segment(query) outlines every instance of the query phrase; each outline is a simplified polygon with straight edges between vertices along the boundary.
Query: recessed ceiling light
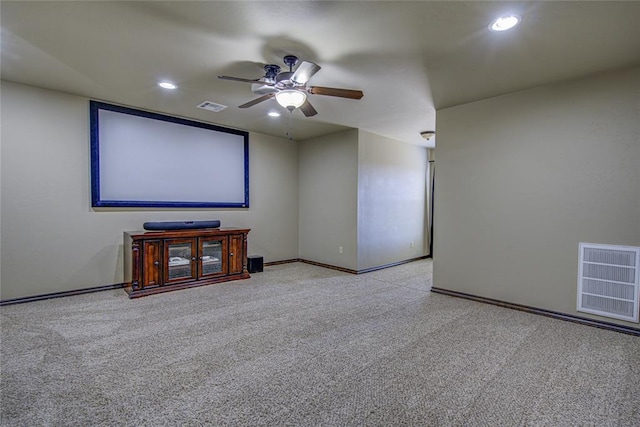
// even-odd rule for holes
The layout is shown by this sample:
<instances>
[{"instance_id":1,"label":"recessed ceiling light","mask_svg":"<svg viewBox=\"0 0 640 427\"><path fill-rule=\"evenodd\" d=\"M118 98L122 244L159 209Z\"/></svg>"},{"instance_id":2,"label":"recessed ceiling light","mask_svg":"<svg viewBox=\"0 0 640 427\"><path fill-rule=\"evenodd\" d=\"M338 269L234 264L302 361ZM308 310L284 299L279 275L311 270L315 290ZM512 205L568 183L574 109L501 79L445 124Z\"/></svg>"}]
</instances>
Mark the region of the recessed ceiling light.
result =
<instances>
[{"instance_id":1,"label":"recessed ceiling light","mask_svg":"<svg viewBox=\"0 0 640 427\"><path fill-rule=\"evenodd\" d=\"M160 81L162 82L158 82L158 86L163 87L161 88L172 90L177 88L177 84L176 86L174 83L167 81Z\"/></svg>"},{"instance_id":2,"label":"recessed ceiling light","mask_svg":"<svg viewBox=\"0 0 640 427\"><path fill-rule=\"evenodd\" d=\"M280 113L275 111L272 111L267 114L271 117L279 117L280 115Z\"/></svg>"},{"instance_id":3,"label":"recessed ceiling light","mask_svg":"<svg viewBox=\"0 0 640 427\"><path fill-rule=\"evenodd\" d=\"M512 28L517 25L520 21L520 17L516 15L506 15L500 17L496 19L490 24L489 28L494 31L504 31Z\"/></svg>"}]
</instances>

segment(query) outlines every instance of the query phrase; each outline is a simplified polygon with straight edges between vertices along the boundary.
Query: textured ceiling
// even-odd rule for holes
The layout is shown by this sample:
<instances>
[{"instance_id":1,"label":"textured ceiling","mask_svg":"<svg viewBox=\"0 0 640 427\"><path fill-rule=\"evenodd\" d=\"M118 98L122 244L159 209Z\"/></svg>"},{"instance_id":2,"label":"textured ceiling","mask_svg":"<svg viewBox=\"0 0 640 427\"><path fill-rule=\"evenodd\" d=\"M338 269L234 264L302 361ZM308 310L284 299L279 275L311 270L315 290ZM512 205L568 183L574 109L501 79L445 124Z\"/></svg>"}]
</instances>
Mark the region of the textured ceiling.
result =
<instances>
[{"instance_id":1,"label":"textured ceiling","mask_svg":"<svg viewBox=\"0 0 640 427\"><path fill-rule=\"evenodd\" d=\"M540 85L640 63L640 2L494 2L304 1L280 2L212 1L116 2L94 1L68 2L1 1L0 6L2 37L0 67L2 79L145 109L283 137L289 129L297 141L354 127L409 143L426 145L419 132L435 129L435 110ZM250 84L216 79L219 74L258 79L263 75L263 64L273 63L281 65L284 54L294 54L323 67L311 80L310 85L364 90L365 95L360 101L315 95L309 97L319 115L306 119L299 110L290 115L272 99L245 110L236 107L258 96L252 93ZM492 18L508 12L523 16L522 24L511 31L498 34L487 29ZM217 114L195 108L205 100L230 106ZM166 92L155 85L158 79L169 79L180 85L177 91ZM281 118L268 118L267 111L282 109Z\"/></svg>"}]
</instances>

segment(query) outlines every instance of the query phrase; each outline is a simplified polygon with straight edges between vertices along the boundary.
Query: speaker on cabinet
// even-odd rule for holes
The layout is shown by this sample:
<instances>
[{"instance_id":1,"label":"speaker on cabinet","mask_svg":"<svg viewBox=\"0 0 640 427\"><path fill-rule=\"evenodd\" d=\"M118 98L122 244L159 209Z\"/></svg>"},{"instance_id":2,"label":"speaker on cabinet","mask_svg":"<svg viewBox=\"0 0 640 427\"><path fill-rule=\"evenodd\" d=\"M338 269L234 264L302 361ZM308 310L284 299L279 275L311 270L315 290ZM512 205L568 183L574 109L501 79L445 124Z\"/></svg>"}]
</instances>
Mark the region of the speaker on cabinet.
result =
<instances>
[{"instance_id":1,"label":"speaker on cabinet","mask_svg":"<svg viewBox=\"0 0 640 427\"><path fill-rule=\"evenodd\" d=\"M150 231L167 230L199 229L210 228L220 228L220 220L205 220L203 221L177 221L155 222L146 222L143 224L143 228Z\"/></svg>"}]
</instances>

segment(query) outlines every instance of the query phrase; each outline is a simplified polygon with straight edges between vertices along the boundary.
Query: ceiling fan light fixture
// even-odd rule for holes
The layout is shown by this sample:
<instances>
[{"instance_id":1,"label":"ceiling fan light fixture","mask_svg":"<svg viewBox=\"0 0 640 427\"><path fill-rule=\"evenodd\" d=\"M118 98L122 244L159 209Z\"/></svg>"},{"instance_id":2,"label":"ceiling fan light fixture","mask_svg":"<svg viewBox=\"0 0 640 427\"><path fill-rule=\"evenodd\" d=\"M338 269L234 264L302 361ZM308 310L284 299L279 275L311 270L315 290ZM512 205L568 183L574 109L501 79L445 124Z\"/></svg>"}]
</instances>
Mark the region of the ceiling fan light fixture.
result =
<instances>
[{"instance_id":1,"label":"ceiling fan light fixture","mask_svg":"<svg viewBox=\"0 0 640 427\"><path fill-rule=\"evenodd\" d=\"M300 90L292 89L285 89L276 93L275 97L278 103L282 106L291 111L303 105L306 100L306 94Z\"/></svg>"}]
</instances>

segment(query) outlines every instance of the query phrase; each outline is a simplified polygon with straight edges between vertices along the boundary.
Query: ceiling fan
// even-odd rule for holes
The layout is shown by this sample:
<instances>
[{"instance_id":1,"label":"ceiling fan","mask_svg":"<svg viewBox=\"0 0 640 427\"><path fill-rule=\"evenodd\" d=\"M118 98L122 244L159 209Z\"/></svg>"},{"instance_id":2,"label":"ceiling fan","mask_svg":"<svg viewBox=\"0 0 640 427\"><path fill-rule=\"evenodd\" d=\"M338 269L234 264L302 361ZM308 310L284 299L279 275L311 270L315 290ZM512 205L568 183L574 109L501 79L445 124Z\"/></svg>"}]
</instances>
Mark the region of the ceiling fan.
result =
<instances>
[{"instance_id":1,"label":"ceiling fan","mask_svg":"<svg viewBox=\"0 0 640 427\"><path fill-rule=\"evenodd\" d=\"M221 79L251 83L253 92L262 96L239 106L239 108L247 108L275 97L278 103L292 112L296 107L300 109L306 117L314 116L318 113L307 99L307 94L359 99L363 97L363 92L359 90L344 89L318 86L307 86L308 80L322 68L318 64L303 60L293 72L293 67L298 64L298 57L291 55L284 56L283 62L289 67L289 71L281 71L281 67L273 64L264 65L265 75L257 79L249 79L227 76L217 76Z\"/></svg>"}]
</instances>

